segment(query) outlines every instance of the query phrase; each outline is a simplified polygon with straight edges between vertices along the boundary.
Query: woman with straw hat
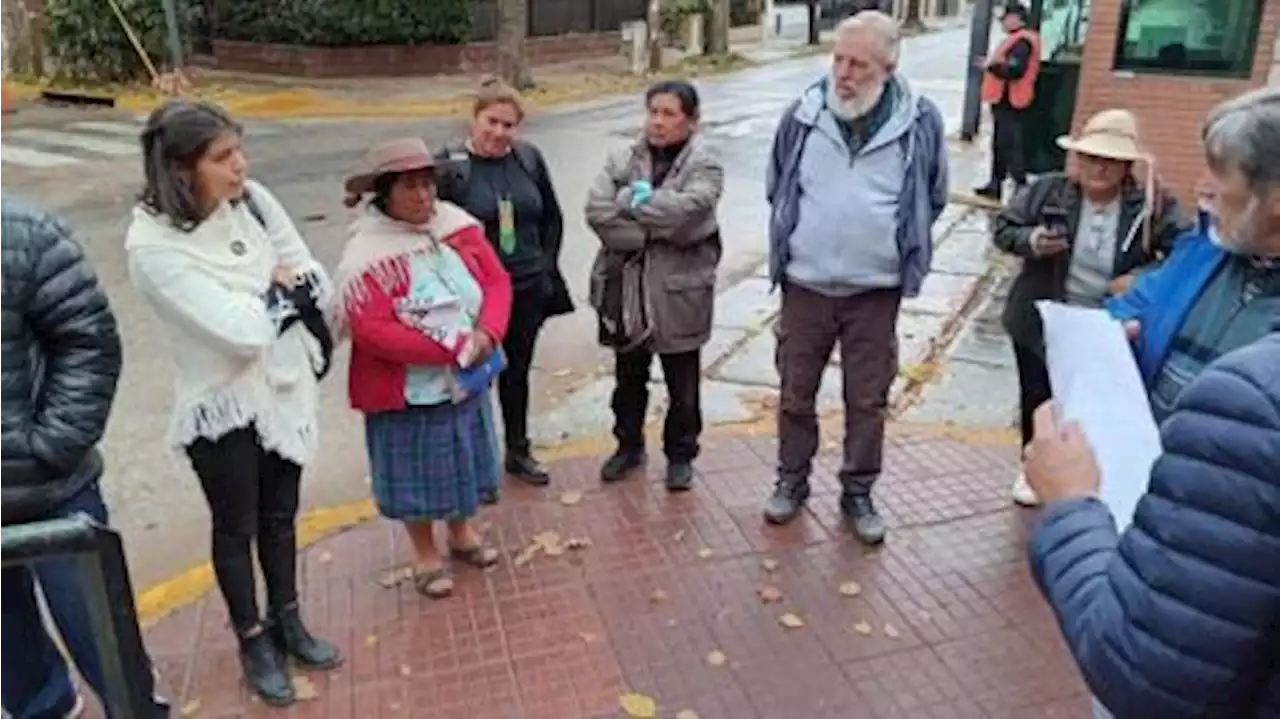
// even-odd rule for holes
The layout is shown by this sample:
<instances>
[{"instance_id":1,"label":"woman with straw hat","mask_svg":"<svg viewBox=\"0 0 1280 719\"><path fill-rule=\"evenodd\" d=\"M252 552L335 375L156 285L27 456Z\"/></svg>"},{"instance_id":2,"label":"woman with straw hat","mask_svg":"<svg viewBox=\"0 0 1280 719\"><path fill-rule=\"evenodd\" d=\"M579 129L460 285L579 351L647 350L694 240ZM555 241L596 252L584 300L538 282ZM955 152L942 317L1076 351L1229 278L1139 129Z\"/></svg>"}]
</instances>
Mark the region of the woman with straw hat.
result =
<instances>
[{"instance_id":1,"label":"woman with straw hat","mask_svg":"<svg viewBox=\"0 0 1280 719\"><path fill-rule=\"evenodd\" d=\"M1091 117L1077 136L1062 136L1056 142L1071 154L1068 172L1044 175L1018 193L994 220L994 246L1023 260L1022 267L1010 290L1002 319L1013 343L1019 378L1021 435L1024 447L1032 438L1032 413L1052 396L1043 353L1042 329L1035 301L1054 300L1085 307L1100 307L1107 297L1123 292L1136 274L1161 259L1170 250L1176 237L1192 226L1183 216L1175 198L1156 186L1152 161L1141 145L1136 118L1128 111L1110 108ZM1039 502L1021 474L1013 486L1013 501L1030 507ZM1136 163L1145 164L1145 181L1139 182L1133 174Z\"/></svg>"},{"instance_id":2,"label":"woman with straw hat","mask_svg":"<svg viewBox=\"0 0 1280 719\"><path fill-rule=\"evenodd\" d=\"M499 470L494 445L494 428L487 408L489 388L502 369L501 345L509 321L512 296L511 281L488 242L479 221L455 205L435 198L434 160L421 138L388 141L370 150L365 169L346 180L347 205L366 204L362 215L355 221L334 277L340 302L334 328L353 339L348 383L351 406L364 414L373 493L381 514L403 523L419 559L414 584L422 595L438 599L452 594L453 584L445 558L435 545L433 527L439 521L448 527L448 554L455 562L483 569L498 562L498 552L485 544L473 523L484 487L494 485Z\"/></svg>"}]
</instances>

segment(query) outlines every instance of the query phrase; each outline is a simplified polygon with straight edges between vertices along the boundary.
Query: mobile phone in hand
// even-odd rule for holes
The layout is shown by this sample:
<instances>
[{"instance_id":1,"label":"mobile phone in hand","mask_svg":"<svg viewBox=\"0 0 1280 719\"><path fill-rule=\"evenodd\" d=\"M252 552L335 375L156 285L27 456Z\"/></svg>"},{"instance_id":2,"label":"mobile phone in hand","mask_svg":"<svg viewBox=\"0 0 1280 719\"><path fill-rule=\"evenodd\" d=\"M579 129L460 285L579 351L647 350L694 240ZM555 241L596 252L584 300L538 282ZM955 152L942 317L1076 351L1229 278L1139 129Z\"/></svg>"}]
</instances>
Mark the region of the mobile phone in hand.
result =
<instances>
[{"instance_id":1,"label":"mobile phone in hand","mask_svg":"<svg viewBox=\"0 0 1280 719\"><path fill-rule=\"evenodd\" d=\"M1044 207L1041 213L1043 225L1056 236L1065 236L1068 231L1068 214L1065 209L1057 207Z\"/></svg>"}]
</instances>

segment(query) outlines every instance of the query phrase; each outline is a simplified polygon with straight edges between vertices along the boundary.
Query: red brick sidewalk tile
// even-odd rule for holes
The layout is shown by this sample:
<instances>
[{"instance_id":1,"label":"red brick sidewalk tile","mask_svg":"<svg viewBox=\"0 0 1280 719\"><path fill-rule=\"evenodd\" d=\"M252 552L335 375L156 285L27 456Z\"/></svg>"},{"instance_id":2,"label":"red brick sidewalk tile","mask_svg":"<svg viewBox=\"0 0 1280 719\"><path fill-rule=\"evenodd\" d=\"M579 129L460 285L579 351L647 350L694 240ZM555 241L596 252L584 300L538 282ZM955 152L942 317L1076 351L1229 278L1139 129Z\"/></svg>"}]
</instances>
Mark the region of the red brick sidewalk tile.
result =
<instances>
[{"instance_id":1,"label":"red brick sidewalk tile","mask_svg":"<svg viewBox=\"0 0 1280 719\"><path fill-rule=\"evenodd\" d=\"M385 577L411 560L411 551L397 526L380 520L322 541L305 552L301 574L306 613L315 630L341 644L349 660L338 672L307 675L315 695L287 710L270 710L246 695L221 599L209 596L149 629L146 638L169 685L194 717L232 717L559 719L620 717L619 695L635 691L655 698L662 718L690 708L702 718L867 717L967 718L1088 716L1088 697L1027 571L1024 549L1029 516L1007 505L1007 487L1015 466L1012 452L927 436L892 436L877 497L893 529L885 546L872 551L855 542L838 514L837 458L824 456L815 468L814 495L804 515L788 527L767 527L760 518L761 503L772 487L775 444L771 439L709 438L697 466L700 480L693 492L671 496L660 485L661 462L628 482L605 487L597 479L600 458L569 460L554 466L555 483L546 489L509 485L499 506L486 510L481 521L505 562L487 573L459 570L456 596L446 601L427 601L406 584L386 587ZM549 531L590 541L588 547L515 563L534 538ZM786 629L779 620L786 613L802 619L804 627Z\"/></svg>"}]
</instances>

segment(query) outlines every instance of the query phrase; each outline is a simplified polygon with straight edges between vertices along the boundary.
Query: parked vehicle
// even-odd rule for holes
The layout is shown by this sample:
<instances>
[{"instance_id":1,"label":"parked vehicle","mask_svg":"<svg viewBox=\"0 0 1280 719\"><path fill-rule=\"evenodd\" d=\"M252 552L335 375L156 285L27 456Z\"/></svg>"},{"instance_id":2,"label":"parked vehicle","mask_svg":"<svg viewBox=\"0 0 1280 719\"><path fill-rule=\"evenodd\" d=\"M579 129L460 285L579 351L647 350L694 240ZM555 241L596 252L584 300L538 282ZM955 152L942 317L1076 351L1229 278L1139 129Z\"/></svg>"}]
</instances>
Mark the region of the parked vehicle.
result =
<instances>
[{"instance_id":1,"label":"parked vehicle","mask_svg":"<svg viewBox=\"0 0 1280 719\"><path fill-rule=\"evenodd\" d=\"M820 30L829 30L846 17L865 10L877 10L888 11L891 4L890 0L819 0L818 24Z\"/></svg>"}]
</instances>

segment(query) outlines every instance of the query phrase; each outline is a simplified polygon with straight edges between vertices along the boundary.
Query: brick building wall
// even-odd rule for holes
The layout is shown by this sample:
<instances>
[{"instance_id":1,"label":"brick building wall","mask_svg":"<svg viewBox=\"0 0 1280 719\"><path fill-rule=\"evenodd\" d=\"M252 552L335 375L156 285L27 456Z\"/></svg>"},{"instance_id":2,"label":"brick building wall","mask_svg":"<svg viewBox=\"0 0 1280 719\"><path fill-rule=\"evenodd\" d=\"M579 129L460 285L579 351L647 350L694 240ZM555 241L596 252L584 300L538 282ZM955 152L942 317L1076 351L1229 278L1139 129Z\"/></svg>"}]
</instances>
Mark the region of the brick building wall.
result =
<instances>
[{"instance_id":1,"label":"brick building wall","mask_svg":"<svg viewBox=\"0 0 1280 719\"><path fill-rule=\"evenodd\" d=\"M1244 79L1223 79L1128 73L1113 70L1121 0L1092 0L1091 21L1087 36L1073 125L1076 130L1093 114L1107 108L1125 108L1137 114L1145 143L1157 160L1159 172L1185 202L1191 201L1193 185L1204 169L1199 133L1204 116L1217 103L1239 93L1268 83L1280 84L1280 37L1276 34L1280 21L1280 0L1265 0L1251 77Z\"/></svg>"}]
</instances>

